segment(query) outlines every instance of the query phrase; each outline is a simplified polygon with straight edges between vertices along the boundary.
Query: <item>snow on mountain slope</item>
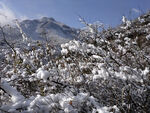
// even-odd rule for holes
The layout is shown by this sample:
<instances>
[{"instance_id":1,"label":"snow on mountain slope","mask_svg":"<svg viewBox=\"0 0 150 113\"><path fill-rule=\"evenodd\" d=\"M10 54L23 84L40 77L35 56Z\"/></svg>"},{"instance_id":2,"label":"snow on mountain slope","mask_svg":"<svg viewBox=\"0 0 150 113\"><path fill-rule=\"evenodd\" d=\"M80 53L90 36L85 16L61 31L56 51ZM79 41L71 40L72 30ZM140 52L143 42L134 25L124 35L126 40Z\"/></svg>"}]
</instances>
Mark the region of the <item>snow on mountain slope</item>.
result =
<instances>
[{"instance_id":1,"label":"snow on mountain slope","mask_svg":"<svg viewBox=\"0 0 150 113\"><path fill-rule=\"evenodd\" d=\"M54 45L56 45L64 43L76 38L77 36L77 29L73 28L70 27L62 23L58 22L54 19L52 18L44 17L40 19L29 20L25 20L21 22L19 22L19 25L24 33L26 34L26 36L34 41L38 40L45 41L46 41L53 44ZM11 42L15 41L16 44L16 41L20 43L21 42L23 38L22 39L22 34L17 26L11 26L11 29L10 26L5 26L3 30L4 30L6 37L9 42ZM3 39L2 32L0 32L0 46L3 42Z\"/></svg>"},{"instance_id":2,"label":"snow on mountain slope","mask_svg":"<svg viewBox=\"0 0 150 113\"><path fill-rule=\"evenodd\" d=\"M70 27L66 25L56 21L52 18L42 17L44 18L42 18L38 20L39 19L31 20L24 20L24 21L20 23L21 27L28 37L30 37L34 40L46 40L56 43L63 43L75 38L76 36L76 29Z\"/></svg>"}]
</instances>

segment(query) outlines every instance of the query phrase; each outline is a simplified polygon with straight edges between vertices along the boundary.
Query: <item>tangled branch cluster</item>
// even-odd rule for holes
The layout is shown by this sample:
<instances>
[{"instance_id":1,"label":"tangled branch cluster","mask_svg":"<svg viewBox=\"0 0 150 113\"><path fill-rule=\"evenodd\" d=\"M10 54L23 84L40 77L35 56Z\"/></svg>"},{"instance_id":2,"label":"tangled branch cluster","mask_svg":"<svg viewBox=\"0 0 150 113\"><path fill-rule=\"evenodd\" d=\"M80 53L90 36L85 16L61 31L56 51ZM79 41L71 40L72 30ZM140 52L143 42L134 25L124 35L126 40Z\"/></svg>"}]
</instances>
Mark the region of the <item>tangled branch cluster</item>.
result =
<instances>
[{"instance_id":1,"label":"tangled branch cluster","mask_svg":"<svg viewBox=\"0 0 150 113\"><path fill-rule=\"evenodd\" d=\"M16 48L11 46L13 51L11 51L7 48L1 50L1 55L4 55L3 64L1 71L0 96L1 96L0 105L1 112L12 112L16 113L19 112L28 113L32 112L45 113L53 112L66 113L106 113L130 113L134 112L139 113L146 113L150 112L150 73L149 69L150 63L150 43L149 39L150 25L150 14L148 13L133 21L128 24L125 22L117 28L105 30L102 26L102 24L88 24L82 20L86 27L86 28L80 31L79 40L73 40L67 43L61 45L61 47L52 47L49 43L35 42L31 42L21 47ZM103 29L99 31L101 27Z\"/></svg>"}]
</instances>

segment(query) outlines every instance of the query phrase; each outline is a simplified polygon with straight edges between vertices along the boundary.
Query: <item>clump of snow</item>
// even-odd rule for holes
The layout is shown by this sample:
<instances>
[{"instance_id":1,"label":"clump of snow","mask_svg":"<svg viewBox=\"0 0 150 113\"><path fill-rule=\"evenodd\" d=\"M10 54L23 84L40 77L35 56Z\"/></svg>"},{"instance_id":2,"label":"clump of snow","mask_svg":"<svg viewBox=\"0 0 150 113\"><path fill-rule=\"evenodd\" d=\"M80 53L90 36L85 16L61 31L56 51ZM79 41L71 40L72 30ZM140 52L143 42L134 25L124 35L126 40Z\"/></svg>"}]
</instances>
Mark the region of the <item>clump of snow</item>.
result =
<instances>
[{"instance_id":1,"label":"clump of snow","mask_svg":"<svg viewBox=\"0 0 150 113\"><path fill-rule=\"evenodd\" d=\"M41 68L40 67L37 71L37 77L38 79L42 79L44 82L48 82L47 81L50 76L50 72L48 72L48 71Z\"/></svg>"},{"instance_id":2,"label":"clump of snow","mask_svg":"<svg viewBox=\"0 0 150 113\"><path fill-rule=\"evenodd\" d=\"M82 75L77 77L77 82L79 83L83 83L84 81L84 77Z\"/></svg>"},{"instance_id":3,"label":"clump of snow","mask_svg":"<svg viewBox=\"0 0 150 113\"><path fill-rule=\"evenodd\" d=\"M11 99L13 103L24 100L24 97L14 88L10 86L7 82L8 81L3 80L2 79L0 84L1 88L5 90L11 97Z\"/></svg>"},{"instance_id":4,"label":"clump of snow","mask_svg":"<svg viewBox=\"0 0 150 113\"><path fill-rule=\"evenodd\" d=\"M138 17L138 20L142 23L146 22L145 21L144 18L142 18Z\"/></svg>"},{"instance_id":5,"label":"clump of snow","mask_svg":"<svg viewBox=\"0 0 150 113\"><path fill-rule=\"evenodd\" d=\"M150 68L146 67L145 70L142 71L142 75L144 75L148 74L150 70L148 69Z\"/></svg>"},{"instance_id":6,"label":"clump of snow","mask_svg":"<svg viewBox=\"0 0 150 113\"><path fill-rule=\"evenodd\" d=\"M127 20L127 19L124 15L122 18L122 21L125 26L121 27L123 29L128 29L131 25L131 21Z\"/></svg>"},{"instance_id":7,"label":"clump of snow","mask_svg":"<svg viewBox=\"0 0 150 113\"><path fill-rule=\"evenodd\" d=\"M97 55L93 55L92 57L96 59L101 59L101 57Z\"/></svg>"},{"instance_id":8,"label":"clump of snow","mask_svg":"<svg viewBox=\"0 0 150 113\"><path fill-rule=\"evenodd\" d=\"M125 16L122 17L122 22L125 23L126 23L127 20Z\"/></svg>"},{"instance_id":9,"label":"clump of snow","mask_svg":"<svg viewBox=\"0 0 150 113\"><path fill-rule=\"evenodd\" d=\"M145 37L147 38L145 39L150 40L150 34Z\"/></svg>"},{"instance_id":10,"label":"clump of snow","mask_svg":"<svg viewBox=\"0 0 150 113\"><path fill-rule=\"evenodd\" d=\"M80 42L75 40L74 40L72 41L71 41L67 44L61 44L62 49L62 53L66 52L65 53L67 52L66 48L68 48L69 51L77 51L80 46Z\"/></svg>"},{"instance_id":11,"label":"clump of snow","mask_svg":"<svg viewBox=\"0 0 150 113\"><path fill-rule=\"evenodd\" d=\"M93 81L99 79L100 78L104 78L105 80L108 76L108 74L105 68L101 67L100 69L93 69L92 71L94 75L93 77Z\"/></svg>"},{"instance_id":12,"label":"clump of snow","mask_svg":"<svg viewBox=\"0 0 150 113\"><path fill-rule=\"evenodd\" d=\"M68 54L68 50L66 49L62 49L61 52L62 55L67 55Z\"/></svg>"},{"instance_id":13,"label":"clump of snow","mask_svg":"<svg viewBox=\"0 0 150 113\"><path fill-rule=\"evenodd\" d=\"M88 106L94 106L94 109L92 109L92 113L98 112L99 113L110 113L107 110L109 109L106 107L101 107L101 106L93 96L89 96L89 94L87 93L79 93L75 96L70 93L69 94L61 93L59 94L49 94L49 95L44 97L40 95L38 95L35 97L31 97L27 100L22 101L22 103L18 103L14 105L12 106L14 107L10 107L6 106L1 108L4 110L6 110L6 107L8 107L8 111L10 112L14 112L19 108L25 108L27 109L23 112L31 112L48 113L52 111L52 110L58 108L56 107L60 107L60 109L56 112L74 113L78 113L82 109L82 105L84 104Z\"/></svg>"}]
</instances>

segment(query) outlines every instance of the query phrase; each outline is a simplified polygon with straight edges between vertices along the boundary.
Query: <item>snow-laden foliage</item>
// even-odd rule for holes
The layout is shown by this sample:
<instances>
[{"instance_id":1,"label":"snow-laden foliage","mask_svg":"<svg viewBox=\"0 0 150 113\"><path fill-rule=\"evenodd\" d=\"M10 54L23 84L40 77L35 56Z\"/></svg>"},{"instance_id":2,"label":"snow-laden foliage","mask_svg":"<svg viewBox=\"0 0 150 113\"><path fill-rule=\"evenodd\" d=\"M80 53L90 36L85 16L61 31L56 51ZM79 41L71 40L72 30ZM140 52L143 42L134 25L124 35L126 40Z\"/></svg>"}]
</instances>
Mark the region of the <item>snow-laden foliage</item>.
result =
<instances>
[{"instance_id":1,"label":"snow-laden foliage","mask_svg":"<svg viewBox=\"0 0 150 113\"><path fill-rule=\"evenodd\" d=\"M31 42L23 46L19 46L12 48L5 48L1 49L0 56L4 56L1 59L1 65L0 69L1 73L0 94L0 111L3 113L7 112L12 113L51 113L112 113L146 113L150 112L150 49L149 34L150 30L149 26L150 20L150 14L148 13L135 20L129 21L123 16L123 24L116 28L111 28L107 30L104 29L102 24L97 23L95 24L87 24L84 20L83 23L87 26L79 32L79 40L73 40L58 47L51 46L48 42Z\"/></svg>"}]
</instances>

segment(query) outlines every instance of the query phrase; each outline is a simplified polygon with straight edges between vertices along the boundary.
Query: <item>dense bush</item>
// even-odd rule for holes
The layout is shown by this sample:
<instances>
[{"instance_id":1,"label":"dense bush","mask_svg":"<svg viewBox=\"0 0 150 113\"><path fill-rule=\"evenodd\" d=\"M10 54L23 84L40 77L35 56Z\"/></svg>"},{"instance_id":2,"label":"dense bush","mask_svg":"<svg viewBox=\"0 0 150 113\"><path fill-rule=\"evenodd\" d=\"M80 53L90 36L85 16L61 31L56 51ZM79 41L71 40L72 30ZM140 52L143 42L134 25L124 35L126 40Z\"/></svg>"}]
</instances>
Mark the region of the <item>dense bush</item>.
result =
<instances>
[{"instance_id":1,"label":"dense bush","mask_svg":"<svg viewBox=\"0 0 150 113\"><path fill-rule=\"evenodd\" d=\"M1 112L15 112L13 113L21 112L28 113L32 112L41 113L57 112L62 113L98 113L110 113L108 112L117 113L146 113L150 112L150 73L149 69L150 63L150 38L149 34L150 30L149 26L150 14L148 13L132 21L125 20L121 26L105 30L102 24L97 23L89 24L82 20L86 27L80 31L79 38L81 40L73 40L67 43L61 45L61 47L52 47L49 43L41 42L34 42L26 43L25 45L17 48L13 47L13 51L7 48L2 49L1 55L5 57L2 61L1 77L1 81L0 85L1 89L0 93L1 97L0 104L0 108Z\"/></svg>"}]
</instances>

